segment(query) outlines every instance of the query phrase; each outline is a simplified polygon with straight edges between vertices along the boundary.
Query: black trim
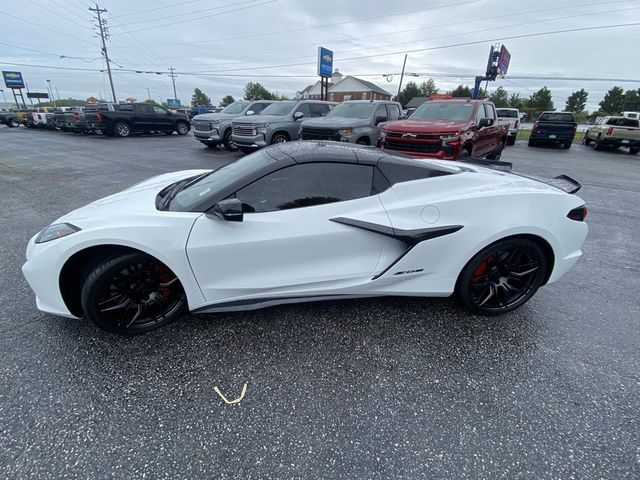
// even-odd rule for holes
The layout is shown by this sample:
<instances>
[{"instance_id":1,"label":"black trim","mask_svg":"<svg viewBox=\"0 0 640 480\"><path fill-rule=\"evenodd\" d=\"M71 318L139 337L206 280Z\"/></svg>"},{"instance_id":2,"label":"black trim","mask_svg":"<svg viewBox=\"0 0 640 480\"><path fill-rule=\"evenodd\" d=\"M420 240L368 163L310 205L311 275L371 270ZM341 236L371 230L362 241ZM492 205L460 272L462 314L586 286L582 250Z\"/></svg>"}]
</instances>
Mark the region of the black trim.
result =
<instances>
[{"instance_id":1,"label":"black trim","mask_svg":"<svg viewBox=\"0 0 640 480\"><path fill-rule=\"evenodd\" d=\"M238 307L258 305L273 301L282 301L284 302L292 300L316 298L329 300L334 297L344 297L350 295L340 294L314 294L310 295L289 296L273 297L261 297L210 304L191 311L191 313L207 312L207 311L221 308Z\"/></svg>"},{"instance_id":2,"label":"black trim","mask_svg":"<svg viewBox=\"0 0 640 480\"><path fill-rule=\"evenodd\" d=\"M406 230L398 229L388 226L342 217L330 218L331 221L359 228L393 238L403 242L410 246L414 246L423 241L454 233L463 228L463 225L455 225L422 229Z\"/></svg>"}]
</instances>

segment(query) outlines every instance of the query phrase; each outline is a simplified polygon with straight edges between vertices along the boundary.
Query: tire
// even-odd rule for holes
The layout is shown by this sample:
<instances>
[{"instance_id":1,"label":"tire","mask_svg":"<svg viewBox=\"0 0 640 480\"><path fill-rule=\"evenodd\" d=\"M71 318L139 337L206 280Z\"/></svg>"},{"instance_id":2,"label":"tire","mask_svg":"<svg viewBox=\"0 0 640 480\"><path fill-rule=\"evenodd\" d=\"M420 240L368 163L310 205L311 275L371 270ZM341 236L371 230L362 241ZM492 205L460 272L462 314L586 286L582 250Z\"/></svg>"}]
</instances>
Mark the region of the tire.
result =
<instances>
[{"instance_id":1,"label":"tire","mask_svg":"<svg viewBox=\"0 0 640 480\"><path fill-rule=\"evenodd\" d=\"M236 151L239 149L238 148L233 141L232 136L232 129L228 128L225 132L224 134L223 141L224 148L228 151Z\"/></svg>"},{"instance_id":2,"label":"tire","mask_svg":"<svg viewBox=\"0 0 640 480\"><path fill-rule=\"evenodd\" d=\"M631 147L629 150L631 155L635 155L639 153L637 152L640 152L640 147Z\"/></svg>"},{"instance_id":3,"label":"tire","mask_svg":"<svg viewBox=\"0 0 640 480\"><path fill-rule=\"evenodd\" d=\"M601 136L599 133L594 144L594 150L599 151L600 151L604 150L604 146L601 140Z\"/></svg>"},{"instance_id":4,"label":"tire","mask_svg":"<svg viewBox=\"0 0 640 480\"><path fill-rule=\"evenodd\" d=\"M468 149L467 148L463 148L459 153L456 159L457 160L463 160L471 157L471 155Z\"/></svg>"},{"instance_id":5,"label":"tire","mask_svg":"<svg viewBox=\"0 0 640 480\"><path fill-rule=\"evenodd\" d=\"M511 146L515 145L516 140L516 136L508 136L507 139L506 144L507 146Z\"/></svg>"},{"instance_id":6,"label":"tire","mask_svg":"<svg viewBox=\"0 0 640 480\"><path fill-rule=\"evenodd\" d=\"M369 141L368 137L362 137L357 140L356 144L361 145L370 145L370 139Z\"/></svg>"},{"instance_id":7,"label":"tire","mask_svg":"<svg viewBox=\"0 0 640 480\"><path fill-rule=\"evenodd\" d=\"M548 266L545 255L540 246L532 240L520 238L513 238L499 241L487 247L474 256L466 265L459 276L456 288L456 296L466 308L474 312L489 315L498 315L514 310L527 302L544 282Z\"/></svg>"},{"instance_id":8,"label":"tire","mask_svg":"<svg viewBox=\"0 0 640 480\"><path fill-rule=\"evenodd\" d=\"M218 144L210 142L206 142L202 141L201 143L207 147L210 148L215 148L219 145Z\"/></svg>"},{"instance_id":9,"label":"tire","mask_svg":"<svg viewBox=\"0 0 640 480\"><path fill-rule=\"evenodd\" d=\"M183 121L179 121L176 125L176 130L179 136L180 135L187 135L189 132L190 128L188 123Z\"/></svg>"},{"instance_id":10,"label":"tire","mask_svg":"<svg viewBox=\"0 0 640 480\"><path fill-rule=\"evenodd\" d=\"M286 134L282 133L278 133L273 136L271 140L271 144L285 143L289 141L289 137Z\"/></svg>"},{"instance_id":11,"label":"tire","mask_svg":"<svg viewBox=\"0 0 640 480\"><path fill-rule=\"evenodd\" d=\"M529 139L528 141L528 145L529 147L533 147L536 146L536 142L533 140Z\"/></svg>"},{"instance_id":12,"label":"tire","mask_svg":"<svg viewBox=\"0 0 640 480\"><path fill-rule=\"evenodd\" d=\"M588 131L586 131L583 138L582 143L584 145L589 146L591 142L591 141L588 137Z\"/></svg>"},{"instance_id":13,"label":"tire","mask_svg":"<svg viewBox=\"0 0 640 480\"><path fill-rule=\"evenodd\" d=\"M88 267L82 279L81 301L85 316L101 329L114 333L125 335L135 335L145 333L160 327L178 318L186 308L186 296L178 278L166 265L141 252L125 253L116 253L102 257Z\"/></svg>"},{"instance_id":14,"label":"tire","mask_svg":"<svg viewBox=\"0 0 640 480\"><path fill-rule=\"evenodd\" d=\"M116 136L125 138L131 136L131 128L129 124L125 122L116 122L113 130Z\"/></svg>"},{"instance_id":15,"label":"tire","mask_svg":"<svg viewBox=\"0 0 640 480\"><path fill-rule=\"evenodd\" d=\"M20 124L17 119L12 118L7 122L8 127L13 128L19 127Z\"/></svg>"},{"instance_id":16,"label":"tire","mask_svg":"<svg viewBox=\"0 0 640 480\"><path fill-rule=\"evenodd\" d=\"M563 149L568 150L571 148L572 142L568 142L563 144Z\"/></svg>"},{"instance_id":17,"label":"tire","mask_svg":"<svg viewBox=\"0 0 640 480\"><path fill-rule=\"evenodd\" d=\"M238 147L239 150L244 153L247 154L253 153L255 150L254 148L242 147Z\"/></svg>"}]
</instances>

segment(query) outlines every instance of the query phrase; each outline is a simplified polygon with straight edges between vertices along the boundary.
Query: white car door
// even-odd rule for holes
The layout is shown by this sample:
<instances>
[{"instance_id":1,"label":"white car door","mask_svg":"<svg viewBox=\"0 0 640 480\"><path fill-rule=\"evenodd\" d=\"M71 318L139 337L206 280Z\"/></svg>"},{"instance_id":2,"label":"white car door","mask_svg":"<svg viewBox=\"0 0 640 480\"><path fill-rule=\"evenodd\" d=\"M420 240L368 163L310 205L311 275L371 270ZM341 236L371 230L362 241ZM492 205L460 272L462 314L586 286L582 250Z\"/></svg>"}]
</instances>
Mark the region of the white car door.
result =
<instances>
[{"instance_id":1,"label":"white car door","mask_svg":"<svg viewBox=\"0 0 640 480\"><path fill-rule=\"evenodd\" d=\"M243 201L245 214L242 222L226 221L215 216L204 215L196 221L188 242L187 251L191 266L207 302L230 301L234 299L280 297L303 295L327 295L344 293L338 290L370 281L388 237L333 221L332 218L345 217L388 226L388 217L377 195L370 195L373 167L365 165L333 163L308 163L288 167L272 173L236 192L235 197Z\"/></svg>"}]
</instances>

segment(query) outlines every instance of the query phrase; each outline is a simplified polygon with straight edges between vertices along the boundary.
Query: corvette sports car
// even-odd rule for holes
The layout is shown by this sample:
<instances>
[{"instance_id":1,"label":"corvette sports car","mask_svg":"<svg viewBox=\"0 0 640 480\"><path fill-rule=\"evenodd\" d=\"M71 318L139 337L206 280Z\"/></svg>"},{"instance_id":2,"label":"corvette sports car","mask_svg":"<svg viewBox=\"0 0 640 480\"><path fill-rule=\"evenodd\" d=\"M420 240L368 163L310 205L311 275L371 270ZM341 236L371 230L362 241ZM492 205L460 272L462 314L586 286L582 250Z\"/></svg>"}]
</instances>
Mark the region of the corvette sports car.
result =
<instances>
[{"instance_id":1,"label":"corvette sports car","mask_svg":"<svg viewBox=\"0 0 640 480\"><path fill-rule=\"evenodd\" d=\"M585 203L573 194L580 185L565 175L545 182L490 167L504 162L477 161L457 162L418 160L375 148L329 142L292 142L273 146L244 157L217 170L188 170L157 176L63 216L30 240L23 272L35 293L39 310L73 318L87 317L101 328L121 334L141 334L179 317L184 311L203 312L250 309L277 304L314 300L390 295L443 297L455 294L464 307L479 313L497 314L513 310L529 300L542 285L556 281L578 260L587 232Z\"/></svg>"}]
</instances>

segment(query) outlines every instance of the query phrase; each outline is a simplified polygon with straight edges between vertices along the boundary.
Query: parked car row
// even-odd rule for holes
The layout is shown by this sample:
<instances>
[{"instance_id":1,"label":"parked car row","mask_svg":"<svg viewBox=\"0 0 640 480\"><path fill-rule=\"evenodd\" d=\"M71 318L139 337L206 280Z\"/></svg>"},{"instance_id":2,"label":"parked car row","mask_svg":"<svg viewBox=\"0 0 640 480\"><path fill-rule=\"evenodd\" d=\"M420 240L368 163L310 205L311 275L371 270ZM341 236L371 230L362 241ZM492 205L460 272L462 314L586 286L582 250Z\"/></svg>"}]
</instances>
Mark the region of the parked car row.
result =
<instances>
[{"instance_id":1,"label":"parked car row","mask_svg":"<svg viewBox=\"0 0 640 480\"><path fill-rule=\"evenodd\" d=\"M135 133L158 133L171 134L176 131L179 135L186 135L190 130L190 120L186 113L174 112L157 105L145 103L109 103L105 102L78 107L38 108L38 109L1 113L0 122L12 127L22 124L31 128L47 128L70 132L111 136L127 137Z\"/></svg>"}]
</instances>

